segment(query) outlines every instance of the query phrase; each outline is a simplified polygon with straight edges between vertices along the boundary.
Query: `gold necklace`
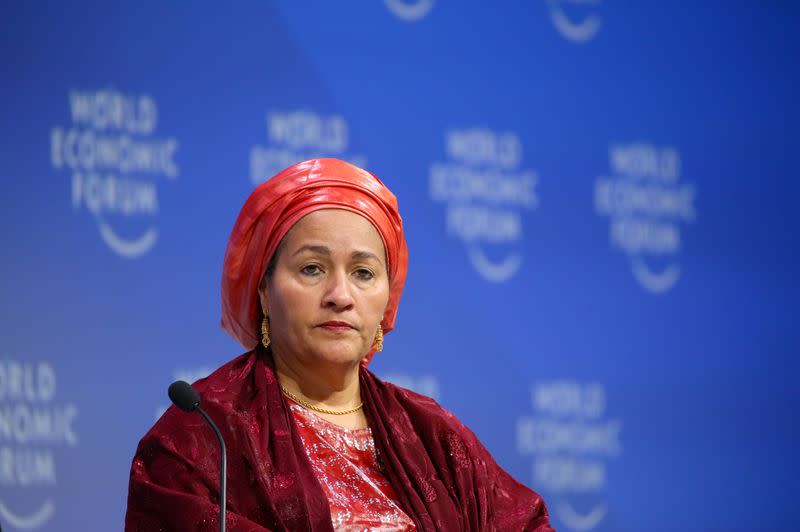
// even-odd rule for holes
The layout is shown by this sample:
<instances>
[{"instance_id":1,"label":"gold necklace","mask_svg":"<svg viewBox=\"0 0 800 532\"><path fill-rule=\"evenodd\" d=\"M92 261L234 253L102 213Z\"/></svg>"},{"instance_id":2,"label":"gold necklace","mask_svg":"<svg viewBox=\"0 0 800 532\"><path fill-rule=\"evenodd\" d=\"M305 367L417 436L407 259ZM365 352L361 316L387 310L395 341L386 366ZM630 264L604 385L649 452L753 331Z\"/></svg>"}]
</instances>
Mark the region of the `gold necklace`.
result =
<instances>
[{"instance_id":1,"label":"gold necklace","mask_svg":"<svg viewBox=\"0 0 800 532\"><path fill-rule=\"evenodd\" d=\"M363 407L363 402L350 409L340 411L327 409L314 405L292 393L288 391L281 383L280 387L283 393L292 400L305 407L316 412L333 415L344 415L356 412Z\"/></svg>"}]
</instances>

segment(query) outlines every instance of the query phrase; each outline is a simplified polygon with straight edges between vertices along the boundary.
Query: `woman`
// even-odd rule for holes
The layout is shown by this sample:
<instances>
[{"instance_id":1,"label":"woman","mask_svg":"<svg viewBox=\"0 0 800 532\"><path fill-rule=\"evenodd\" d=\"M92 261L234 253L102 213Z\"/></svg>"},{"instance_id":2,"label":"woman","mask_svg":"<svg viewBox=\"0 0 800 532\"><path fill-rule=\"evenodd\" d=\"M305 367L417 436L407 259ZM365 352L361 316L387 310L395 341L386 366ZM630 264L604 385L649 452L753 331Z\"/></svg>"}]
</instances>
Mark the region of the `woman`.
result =
<instances>
[{"instance_id":1,"label":"woman","mask_svg":"<svg viewBox=\"0 0 800 532\"><path fill-rule=\"evenodd\" d=\"M253 190L235 224L225 257L222 285L222 326L250 351L228 363L195 384L205 409L220 427L228 447L228 529L239 531L288 530L551 530L543 500L500 468L470 430L431 399L379 380L366 367L373 353L382 349L383 335L392 329L407 269L407 250L395 197L374 175L337 159L318 159L295 164ZM126 530L211 530L218 525L218 445L200 417L171 407L141 441L131 469Z\"/></svg>"}]
</instances>

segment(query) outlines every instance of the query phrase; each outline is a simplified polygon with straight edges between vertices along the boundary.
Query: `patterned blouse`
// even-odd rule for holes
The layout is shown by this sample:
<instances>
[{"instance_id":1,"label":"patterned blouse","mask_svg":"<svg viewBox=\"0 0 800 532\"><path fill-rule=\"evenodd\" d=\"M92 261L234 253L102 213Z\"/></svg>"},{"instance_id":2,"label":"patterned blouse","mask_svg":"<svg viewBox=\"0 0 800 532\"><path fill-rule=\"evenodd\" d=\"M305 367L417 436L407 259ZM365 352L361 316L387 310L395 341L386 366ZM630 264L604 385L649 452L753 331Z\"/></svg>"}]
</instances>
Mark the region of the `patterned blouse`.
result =
<instances>
[{"instance_id":1,"label":"patterned blouse","mask_svg":"<svg viewBox=\"0 0 800 532\"><path fill-rule=\"evenodd\" d=\"M414 531L415 527L412 521L400 507L394 490L382 472L383 467L377 455L371 429L348 429L326 420L287 398L307 454L317 478L328 498L334 529L338 531Z\"/></svg>"}]
</instances>

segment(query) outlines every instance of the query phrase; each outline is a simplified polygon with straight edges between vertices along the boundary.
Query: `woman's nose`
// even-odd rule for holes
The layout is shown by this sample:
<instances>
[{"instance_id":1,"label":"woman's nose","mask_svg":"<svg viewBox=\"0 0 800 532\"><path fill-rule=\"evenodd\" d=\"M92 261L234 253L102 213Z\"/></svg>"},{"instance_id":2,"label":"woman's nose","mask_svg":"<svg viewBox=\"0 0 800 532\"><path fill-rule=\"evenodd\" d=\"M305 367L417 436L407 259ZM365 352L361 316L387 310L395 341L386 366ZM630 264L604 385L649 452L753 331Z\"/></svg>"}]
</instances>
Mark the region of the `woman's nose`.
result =
<instances>
[{"instance_id":1,"label":"woman's nose","mask_svg":"<svg viewBox=\"0 0 800 532\"><path fill-rule=\"evenodd\" d=\"M354 302L351 284L346 272L338 272L329 277L324 301L323 302L324 306L343 310L347 310L353 306Z\"/></svg>"}]
</instances>

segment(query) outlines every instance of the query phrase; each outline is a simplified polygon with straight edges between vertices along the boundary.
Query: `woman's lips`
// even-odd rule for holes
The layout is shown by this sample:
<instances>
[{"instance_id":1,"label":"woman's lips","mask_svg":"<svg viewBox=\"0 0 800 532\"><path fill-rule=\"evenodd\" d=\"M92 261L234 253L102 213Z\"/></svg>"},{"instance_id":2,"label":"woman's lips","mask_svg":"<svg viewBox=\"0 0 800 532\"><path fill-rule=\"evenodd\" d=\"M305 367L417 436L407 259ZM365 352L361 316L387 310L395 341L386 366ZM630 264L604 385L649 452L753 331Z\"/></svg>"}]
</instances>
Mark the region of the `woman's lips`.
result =
<instances>
[{"instance_id":1,"label":"woman's lips","mask_svg":"<svg viewBox=\"0 0 800 532\"><path fill-rule=\"evenodd\" d=\"M349 324L345 322L337 321L330 321L324 323L319 326L322 328L331 331L338 332L342 332L354 329L354 327Z\"/></svg>"}]
</instances>

